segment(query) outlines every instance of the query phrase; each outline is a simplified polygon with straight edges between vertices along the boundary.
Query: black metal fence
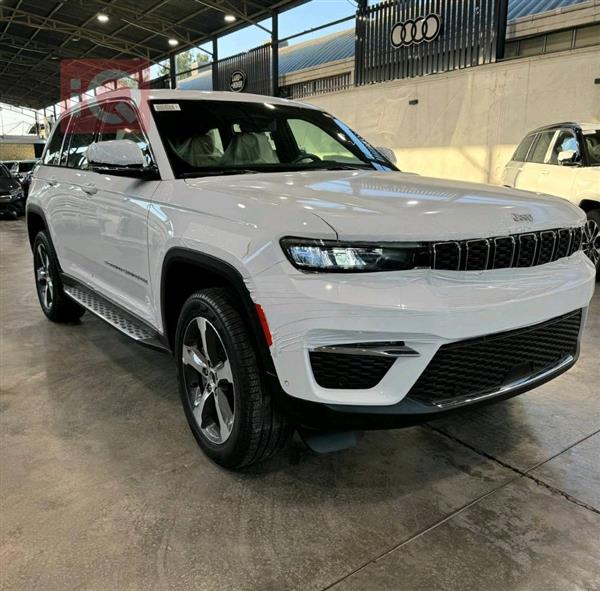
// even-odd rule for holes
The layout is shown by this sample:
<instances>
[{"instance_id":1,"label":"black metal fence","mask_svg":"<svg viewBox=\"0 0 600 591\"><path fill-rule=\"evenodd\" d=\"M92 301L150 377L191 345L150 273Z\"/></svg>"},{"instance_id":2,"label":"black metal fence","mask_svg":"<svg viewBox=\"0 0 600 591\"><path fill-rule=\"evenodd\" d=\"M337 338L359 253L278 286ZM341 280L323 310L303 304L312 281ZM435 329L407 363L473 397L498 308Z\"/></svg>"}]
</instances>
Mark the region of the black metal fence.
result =
<instances>
[{"instance_id":1,"label":"black metal fence","mask_svg":"<svg viewBox=\"0 0 600 591\"><path fill-rule=\"evenodd\" d=\"M299 99L311 96L344 90L352 87L352 79L351 72L349 71L322 78L310 80L302 82L294 83L280 87L281 95L291 99Z\"/></svg>"},{"instance_id":2,"label":"black metal fence","mask_svg":"<svg viewBox=\"0 0 600 591\"><path fill-rule=\"evenodd\" d=\"M386 0L377 5L358 8L356 25L355 82L359 85L425 75L494 62L496 58L498 34L503 35L502 19L503 4L507 0Z\"/></svg>"},{"instance_id":3,"label":"black metal fence","mask_svg":"<svg viewBox=\"0 0 600 591\"><path fill-rule=\"evenodd\" d=\"M239 92L247 92L268 95L272 93L271 66L272 61L270 44L265 44L249 51L225 58L217 62L217 86L213 90L235 90Z\"/></svg>"}]
</instances>

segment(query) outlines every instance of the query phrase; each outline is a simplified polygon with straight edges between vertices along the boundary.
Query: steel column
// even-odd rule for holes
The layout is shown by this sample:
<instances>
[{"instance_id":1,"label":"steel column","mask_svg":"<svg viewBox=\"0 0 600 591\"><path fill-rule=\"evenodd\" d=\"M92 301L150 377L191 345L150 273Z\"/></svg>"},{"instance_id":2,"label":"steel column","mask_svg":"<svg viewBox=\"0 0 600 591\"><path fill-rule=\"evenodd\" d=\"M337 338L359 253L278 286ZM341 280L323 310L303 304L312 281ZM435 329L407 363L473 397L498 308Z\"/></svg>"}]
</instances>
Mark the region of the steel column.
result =
<instances>
[{"instance_id":1,"label":"steel column","mask_svg":"<svg viewBox=\"0 0 600 591\"><path fill-rule=\"evenodd\" d=\"M279 68L279 55L278 51L279 47L278 28L278 11L273 11L272 16L271 48L271 53L272 61L271 65L272 95L276 97L279 96L279 74L278 76Z\"/></svg>"},{"instance_id":2,"label":"steel column","mask_svg":"<svg viewBox=\"0 0 600 591\"><path fill-rule=\"evenodd\" d=\"M218 39L216 36L212 41L212 90L214 91L219 89L218 64L219 57L218 56Z\"/></svg>"},{"instance_id":3,"label":"steel column","mask_svg":"<svg viewBox=\"0 0 600 591\"><path fill-rule=\"evenodd\" d=\"M498 23L496 43L496 60L503 59L505 51L505 45L507 24L508 10L508 0L499 0L498 15Z\"/></svg>"}]
</instances>

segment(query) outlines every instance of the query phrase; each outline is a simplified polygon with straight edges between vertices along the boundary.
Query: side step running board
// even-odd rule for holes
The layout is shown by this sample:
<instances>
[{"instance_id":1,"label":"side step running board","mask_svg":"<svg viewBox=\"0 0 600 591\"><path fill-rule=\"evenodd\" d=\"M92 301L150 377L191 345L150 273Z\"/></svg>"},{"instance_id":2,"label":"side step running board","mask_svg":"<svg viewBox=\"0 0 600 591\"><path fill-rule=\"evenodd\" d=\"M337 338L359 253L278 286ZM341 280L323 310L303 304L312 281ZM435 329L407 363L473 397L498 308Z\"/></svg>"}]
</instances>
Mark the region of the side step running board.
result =
<instances>
[{"instance_id":1,"label":"side step running board","mask_svg":"<svg viewBox=\"0 0 600 591\"><path fill-rule=\"evenodd\" d=\"M169 352L168 348L162 343L159 333L135 318L116 305L111 303L101 296L79 285L64 285L64 290L67 295L80 305L112 326L127 336L141 344L153 348Z\"/></svg>"}]
</instances>

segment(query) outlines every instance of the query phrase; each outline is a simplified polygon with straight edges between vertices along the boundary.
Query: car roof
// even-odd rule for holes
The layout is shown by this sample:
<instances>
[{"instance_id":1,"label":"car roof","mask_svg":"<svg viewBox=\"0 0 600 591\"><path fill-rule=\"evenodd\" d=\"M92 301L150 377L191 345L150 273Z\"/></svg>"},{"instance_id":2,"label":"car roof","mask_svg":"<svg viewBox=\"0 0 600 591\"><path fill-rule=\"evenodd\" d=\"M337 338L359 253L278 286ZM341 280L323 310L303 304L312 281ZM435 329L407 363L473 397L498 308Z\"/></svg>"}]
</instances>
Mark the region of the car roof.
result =
<instances>
[{"instance_id":1,"label":"car roof","mask_svg":"<svg viewBox=\"0 0 600 591\"><path fill-rule=\"evenodd\" d=\"M540 127L529 132L528 135L545 131L550 131L565 127L573 129L577 129L583 131L596 130L600 129L600 123L588 123L566 122L561 122Z\"/></svg>"},{"instance_id":2,"label":"car roof","mask_svg":"<svg viewBox=\"0 0 600 591\"><path fill-rule=\"evenodd\" d=\"M64 113L61 118L89 104L122 98L132 100L138 106L147 101L158 100L170 100L174 101L185 100L208 100L228 102L265 103L292 106L316 110L323 110L317 106L292 100L264 95L223 91L196 91L190 90L148 89L144 90L134 89L118 89L103 93L96 97L91 98L82 103L78 103Z\"/></svg>"}]
</instances>

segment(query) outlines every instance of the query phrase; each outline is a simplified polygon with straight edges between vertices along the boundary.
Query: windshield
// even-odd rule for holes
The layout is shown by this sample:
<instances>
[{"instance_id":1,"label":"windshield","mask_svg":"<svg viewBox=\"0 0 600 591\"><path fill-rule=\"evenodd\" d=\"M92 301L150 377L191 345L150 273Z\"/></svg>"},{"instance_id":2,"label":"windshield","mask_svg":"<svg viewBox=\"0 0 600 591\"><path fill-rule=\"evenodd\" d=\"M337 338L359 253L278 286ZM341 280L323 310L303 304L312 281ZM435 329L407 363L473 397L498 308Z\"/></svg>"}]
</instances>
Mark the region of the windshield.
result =
<instances>
[{"instance_id":1,"label":"windshield","mask_svg":"<svg viewBox=\"0 0 600 591\"><path fill-rule=\"evenodd\" d=\"M153 101L151 109L174 173L179 178L205 175L302 170L376 169L383 170L396 170L396 168L365 142L331 116L318 110L278 104L227 101L191 100Z\"/></svg>"},{"instance_id":2,"label":"windshield","mask_svg":"<svg viewBox=\"0 0 600 591\"><path fill-rule=\"evenodd\" d=\"M583 137L586 144L589 161L591 166L600 166L600 130L596 130L588 131L587 130L583 132Z\"/></svg>"},{"instance_id":3,"label":"windshield","mask_svg":"<svg viewBox=\"0 0 600 591\"><path fill-rule=\"evenodd\" d=\"M2 164L0 164L0 178L10 178L11 176L7 168Z\"/></svg>"}]
</instances>

